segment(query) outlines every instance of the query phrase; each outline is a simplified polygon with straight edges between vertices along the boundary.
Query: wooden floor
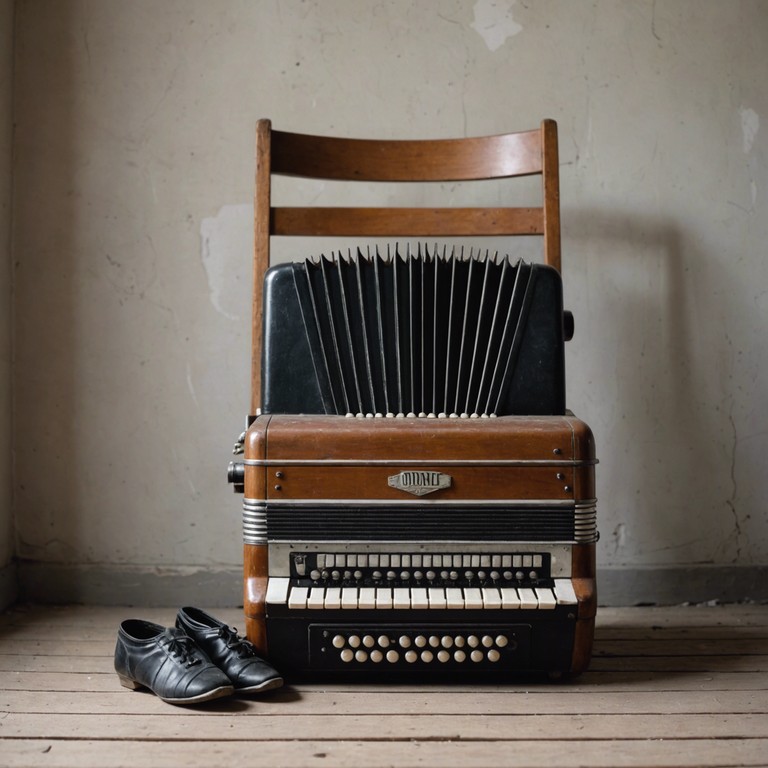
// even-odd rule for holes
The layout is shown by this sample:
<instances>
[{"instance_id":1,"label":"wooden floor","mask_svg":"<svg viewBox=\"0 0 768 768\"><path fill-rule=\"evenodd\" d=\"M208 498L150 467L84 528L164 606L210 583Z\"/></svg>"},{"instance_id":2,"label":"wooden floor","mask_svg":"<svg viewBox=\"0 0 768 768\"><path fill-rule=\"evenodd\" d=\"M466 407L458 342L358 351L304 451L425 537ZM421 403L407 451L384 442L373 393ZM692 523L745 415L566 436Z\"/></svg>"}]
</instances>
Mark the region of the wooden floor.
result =
<instances>
[{"instance_id":1,"label":"wooden floor","mask_svg":"<svg viewBox=\"0 0 768 768\"><path fill-rule=\"evenodd\" d=\"M599 614L595 654L591 670L575 682L505 684L491 687L447 686L296 685L252 700L231 699L192 709L167 705L148 692L136 692L120 687L111 666L118 621L134 616L172 625L175 612L159 609L19 607L0 617L0 766L184 766L348 766L374 768L381 766L536 766L768 766L768 606L746 606L602 609ZM216 612L222 618L242 628L238 610Z\"/></svg>"}]
</instances>

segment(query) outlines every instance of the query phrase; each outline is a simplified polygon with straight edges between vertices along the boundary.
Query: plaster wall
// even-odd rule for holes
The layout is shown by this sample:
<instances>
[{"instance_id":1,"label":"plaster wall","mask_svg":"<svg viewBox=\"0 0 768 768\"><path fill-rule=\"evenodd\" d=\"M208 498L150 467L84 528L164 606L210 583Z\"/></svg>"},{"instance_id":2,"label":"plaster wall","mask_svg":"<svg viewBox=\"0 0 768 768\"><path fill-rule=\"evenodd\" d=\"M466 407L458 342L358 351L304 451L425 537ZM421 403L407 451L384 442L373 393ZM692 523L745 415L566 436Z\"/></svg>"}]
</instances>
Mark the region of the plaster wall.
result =
<instances>
[{"instance_id":1,"label":"plaster wall","mask_svg":"<svg viewBox=\"0 0 768 768\"><path fill-rule=\"evenodd\" d=\"M16 572L14 560L14 531L11 472L11 298L11 241L13 122L12 96L13 90L13 0L1 0L0 5L0 609L13 601L16 594Z\"/></svg>"},{"instance_id":2,"label":"plaster wall","mask_svg":"<svg viewBox=\"0 0 768 768\"><path fill-rule=\"evenodd\" d=\"M388 138L455 137L527 129L549 116L559 122L565 296L576 317L576 337L567 347L568 406L592 426L598 440L601 590L613 602L759 596L768 550L764 456L768 453L768 314L767 119L768 11L760 0L678 0L671 2L444 0L437 2L169 0L18 0L16 48L16 205L14 251L16 298L16 509L22 588L28 596L67 599L238 602L241 549L239 502L225 484L224 469L248 406L249 298L254 122L266 116L281 130ZM446 184L435 189L402 191L410 203L440 195L458 203L509 198L509 188L492 184L478 192ZM298 198L322 201L323 185L299 185ZM357 200L390 199L397 190L355 192ZM509 252L532 247L520 241L491 244Z\"/></svg>"}]
</instances>

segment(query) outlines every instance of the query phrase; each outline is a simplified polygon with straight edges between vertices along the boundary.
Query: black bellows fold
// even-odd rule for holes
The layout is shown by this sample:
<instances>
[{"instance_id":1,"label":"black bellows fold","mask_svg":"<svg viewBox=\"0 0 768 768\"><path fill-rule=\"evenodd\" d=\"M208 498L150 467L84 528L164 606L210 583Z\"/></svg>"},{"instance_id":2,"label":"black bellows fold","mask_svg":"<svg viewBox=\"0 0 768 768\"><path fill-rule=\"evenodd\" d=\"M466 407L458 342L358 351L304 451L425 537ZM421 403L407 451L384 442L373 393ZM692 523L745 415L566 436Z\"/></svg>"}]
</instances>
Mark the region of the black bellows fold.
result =
<instances>
[{"instance_id":1,"label":"black bellows fold","mask_svg":"<svg viewBox=\"0 0 768 768\"><path fill-rule=\"evenodd\" d=\"M420 247L416 254L370 255L340 256L305 262L304 271L312 299L312 309L304 321L322 351L320 368L327 378L335 413L429 415L497 413L501 393L506 390L521 336L520 330L529 302L533 268L519 261L513 266L507 258L498 261L488 255L431 253Z\"/></svg>"},{"instance_id":2,"label":"black bellows fold","mask_svg":"<svg viewBox=\"0 0 768 768\"><path fill-rule=\"evenodd\" d=\"M559 273L549 268L482 252L420 246L415 250L337 254L271 268L265 282L265 317L263 371L264 412L329 413L369 416L482 417L514 413L561 413L564 407L562 303ZM296 332L300 321L304 334Z\"/></svg>"}]
</instances>

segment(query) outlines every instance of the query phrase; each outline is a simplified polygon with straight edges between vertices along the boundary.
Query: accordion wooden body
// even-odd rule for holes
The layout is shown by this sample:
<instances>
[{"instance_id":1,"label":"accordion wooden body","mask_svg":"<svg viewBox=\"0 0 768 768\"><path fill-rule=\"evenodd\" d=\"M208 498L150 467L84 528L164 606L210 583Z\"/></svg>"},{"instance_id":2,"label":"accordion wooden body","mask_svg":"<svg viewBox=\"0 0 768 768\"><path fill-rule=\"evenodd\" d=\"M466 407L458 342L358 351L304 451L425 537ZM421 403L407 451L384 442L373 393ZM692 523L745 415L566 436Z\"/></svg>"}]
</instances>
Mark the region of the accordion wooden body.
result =
<instances>
[{"instance_id":1,"label":"accordion wooden body","mask_svg":"<svg viewBox=\"0 0 768 768\"><path fill-rule=\"evenodd\" d=\"M479 254L446 253L425 249L416 253L352 254L272 267L264 283L262 385L262 410L246 431L241 481L244 488L245 606L247 635L287 677L405 678L414 680L495 679L526 673L578 674L589 664L596 611L595 544L597 539L593 436L587 426L564 409L563 341L569 334L558 271L550 267Z\"/></svg>"}]
</instances>

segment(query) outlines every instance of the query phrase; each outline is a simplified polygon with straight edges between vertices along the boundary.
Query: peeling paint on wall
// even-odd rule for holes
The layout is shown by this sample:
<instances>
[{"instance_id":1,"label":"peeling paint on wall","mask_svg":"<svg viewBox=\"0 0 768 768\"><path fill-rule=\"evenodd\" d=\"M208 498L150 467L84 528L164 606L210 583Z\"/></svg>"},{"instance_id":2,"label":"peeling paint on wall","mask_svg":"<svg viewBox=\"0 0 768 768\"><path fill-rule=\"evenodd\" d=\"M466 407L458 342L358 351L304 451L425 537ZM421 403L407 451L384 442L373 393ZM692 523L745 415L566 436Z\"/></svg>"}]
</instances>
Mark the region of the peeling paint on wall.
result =
<instances>
[{"instance_id":1,"label":"peeling paint on wall","mask_svg":"<svg viewBox=\"0 0 768 768\"><path fill-rule=\"evenodd\" d=\"M478 0L474 7L474 20L471 26L483 39L488 48L493 52L500 48L508 38L520 33L524 27L513 19L512 9L517 0Z\"/></svg>"},{"instance_id":2,"label":"peeling paint on wall","mask_svg":"<svg viewBox=\"0 0 768 768\"><path fill-rule=\"evenodd\" d=\"M250 281L245 277L250 273L252 240L251 236L252 208L250 204L224 205L215 217L204 218L201 223L201 258L206 272L210 293L210 300L216 311L229 320L239 320L239 314L247 304L243 302L243 286Z\"/></svg>"},{"instance_id":3,"label":"peeling paint on wall","mask_svg":"<svg viewBox=\"0 0 768 768\"><path fill-rule=\"evenodd\" d=\"M741 108L740 111L741 124L743 137L743 150L746 155L751 151L759 128L759 116L752 108Z\"/></svg>"}]
</instances>

